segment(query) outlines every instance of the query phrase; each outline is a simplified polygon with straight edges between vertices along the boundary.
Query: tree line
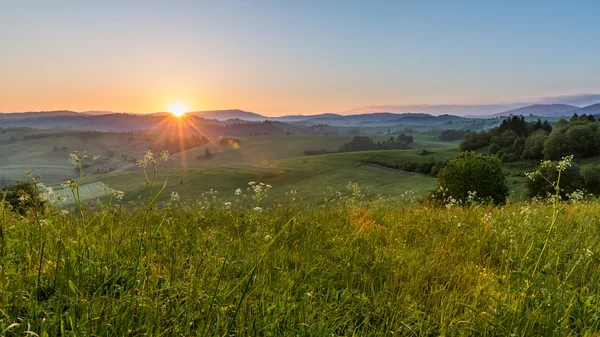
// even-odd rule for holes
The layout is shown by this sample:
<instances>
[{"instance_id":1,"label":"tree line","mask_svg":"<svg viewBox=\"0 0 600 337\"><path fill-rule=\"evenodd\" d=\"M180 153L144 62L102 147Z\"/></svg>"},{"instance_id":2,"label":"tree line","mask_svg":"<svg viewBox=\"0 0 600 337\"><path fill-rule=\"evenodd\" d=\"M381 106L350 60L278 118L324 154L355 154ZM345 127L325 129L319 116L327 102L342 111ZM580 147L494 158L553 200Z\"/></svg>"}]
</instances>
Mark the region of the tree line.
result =
<instances>
[{"instance_id":1,"label":"tree line","mask_svg":"<svg viewBox=\"0 0 600 337\"><path fill-rule=\"evenodd\" d=\"M487 147L488 153L496 156L504 162L513 162L522 159L536 159L557 160L565 156L573 154L577 158L585 158L600 155L600 122L592 115L583 115L579 116L575 114L570 120L561 119L552 125L546 120L542 122L541 120L526 122L523 116L513 116L506 119L498 126L487 131L471 132L465 135L460 145L461 151L473 151Z\"/></svg>"}]
</instances>

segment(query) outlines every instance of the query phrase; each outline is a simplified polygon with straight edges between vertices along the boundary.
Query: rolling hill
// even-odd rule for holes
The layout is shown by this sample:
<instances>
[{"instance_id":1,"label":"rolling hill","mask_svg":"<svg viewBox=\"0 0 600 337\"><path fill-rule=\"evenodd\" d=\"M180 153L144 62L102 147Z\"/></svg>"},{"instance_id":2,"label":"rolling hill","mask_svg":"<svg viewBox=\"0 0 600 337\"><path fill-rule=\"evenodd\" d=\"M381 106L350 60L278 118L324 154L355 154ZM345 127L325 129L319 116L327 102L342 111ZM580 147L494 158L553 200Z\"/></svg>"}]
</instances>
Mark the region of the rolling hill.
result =
<instances>
[{"instance_id":1,"label":"rolling hill","mask_svg":"<svg viewBox=\"0 0 600 337\"><path fill-rule=\"evenodd\" d=\"M525 116L532 115L537 116L554 117L558 117L563 116L572 115L575 110L579 109L579 107L571 105L563 104L535 104L520 108L506 111L499 113L491 115L484 117L505 117L513 115L521 115Z\"/></svg>"}]
</instances>

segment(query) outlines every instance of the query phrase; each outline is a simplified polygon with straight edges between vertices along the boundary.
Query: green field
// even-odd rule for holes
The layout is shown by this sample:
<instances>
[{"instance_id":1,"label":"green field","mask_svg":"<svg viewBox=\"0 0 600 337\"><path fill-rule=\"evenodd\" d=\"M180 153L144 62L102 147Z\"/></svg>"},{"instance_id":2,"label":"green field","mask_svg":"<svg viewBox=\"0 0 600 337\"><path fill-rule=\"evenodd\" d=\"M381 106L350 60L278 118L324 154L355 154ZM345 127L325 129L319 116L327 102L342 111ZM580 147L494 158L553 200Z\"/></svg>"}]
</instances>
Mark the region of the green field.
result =
<instances>
[{"instance_id":1,"label":"green field","mask_svg":"<svg viewBox=\"0 0 600 337\"><path fill-rule=\"evenodd\" d=\"M115 190L107 186L100 181L79 185L79 196L80 200L85 201L110 198L115 192ZM59 207L66 207L75 205L77 196L75 191L70 188L64 188L58 184L58 188L53 189L54 194L51 197L50 201L54 203Z\"/></svg>"},{"instance_id":2,"label":"green field","mask_svg":"<svg viewBox=\"0 0 600 337\"><path fill-rule=\"evenodd\" d=\"M311 203L323 201L326 196L337 192L348 193L346 186L350 182L357 183L369 198L378 198L378 196L399 196L409 190L419 195L435 187L435 180L432 176L417 174L408 174L403 176L373 170L363 166L361 160L382 154L395 153L397 158L426 160L415 150L403 151L376 151L333 154L268 161L261 164L212 165L201 168L173 169L159 168L158 181L169 180L163 201L174 191L184 198L197 198L210 189L217 190L225 201L229 198L234 198L233 192L240 187L245 190L249 181L263 182L278 187L270 193L274 202L284 197L293 190L301 195L302 201ZM139 171L130 171L90 177L89 182L99 178L108 185L118 190L126 191L125 200L134 201L145 189L143 172Z\"/></svg>"},{"instance_id":3,"label":"green field","mask_svg":"<svg viewBox=\"0 0 600 337\"><path fill-rule=\"evenodd\" d=\"M143 205L131 211L119 206L100 206L70 214L33 208L24 216L0 206L1 247L0 252L0 331L7 336L35 335L40 336L68 335L271 336L303 335L332 336L508 336L593 336L600 328L598 309L600 235L598 203L566 204L517 203L500 207L482 206L436 208L415 204L410 197L373 201L354 193L318 207L297 202L304 192L275 202L270 196L259 204L264 209L233 200L230 206L208 196L184 203L174 202L159 208L146 209Z\"/></svg>"},{"instance_id":4,"label":"green field","mask_svg":"<svg viewBox=\"0 0 600 337\"><path fill-rule=\"evenodd\" d=\"M78 175L69 160L69 154L73 151L87 151L100 156L97 160L89 163L87 170L89 174L93 174L124 170L135 165L135 158L139 158L152 142L153 138L145 135L137 134L91 132L56 130L41 130L20 128L0 130L0 179L7 183L22 179L25 171L34 170L41 175L46 183L53 184Z\"/></svg>"},{"instance_id":5,"label":"green field","mask_svg":"<svg viewBox=\"0 0 600 337\"><path fill-rule=\"evenodd\" d=\"M433 207L419 198L437 185L434 176L386 168L408 162L437 162L451 160L459 151L457 142L442 142L434 131L414 135L413 149L353 152L305 156L305 149L335 150L354 136L290 135L240 137L240 147L222 146L217 138L211 144L172 154L167 162L160 161L151 196L166 186L155 203L151 201L144 171L130 160L108 173L96 173L98 168L124 161L123 155L140 157L152 138L147 135L62 133L26 130L27 134L39 134L39 138L14 140L8 130L2 146L32 147L32 152L48 154L37 162L41 170L56 165L53 201L68 194L70 198L48 209L34 206L21 214L1 202L0 208L0 335L59 335L278 336L282 335L355 336L482 336L533 335L591 336L600 329L600 317L597 313L600 272L597 267L600 242L598 201L558 203L525 202L524 173L535 169L539 163L531 160L504 164L510 187L511 203L502 206L482 205ZM78 209L72 190L61 188L60 180L77 175L61 144L98 150L105 156L87 165L79 189L82 207ZM1 163L4 168L25 169L29 156L18 151ZM273 186L257 198L248 182ZM583 166L598 163L598 158L577 161ZM113 197L116 191L125 191L123 201ZM204 159L205 148L209 148L213 156ZM374 141L388 139L388 135L379 135Z\"/></svg>"}]
</instances>

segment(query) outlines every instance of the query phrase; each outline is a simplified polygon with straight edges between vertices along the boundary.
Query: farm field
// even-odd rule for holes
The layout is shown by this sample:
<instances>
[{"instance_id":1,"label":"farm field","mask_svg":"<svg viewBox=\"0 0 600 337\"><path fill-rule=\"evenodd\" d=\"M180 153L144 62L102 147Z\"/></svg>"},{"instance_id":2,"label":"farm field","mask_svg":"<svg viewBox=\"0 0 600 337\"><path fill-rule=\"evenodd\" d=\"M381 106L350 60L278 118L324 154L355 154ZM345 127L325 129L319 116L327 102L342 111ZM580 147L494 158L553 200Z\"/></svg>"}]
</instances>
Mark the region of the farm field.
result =
<instances>
[{"instance_id":1,"label":"farm field","mask_svg":"<svg viewBox=\"0 0 600 337\"><path fill-rule=\"evenodd\" d=\"M153 141L147 135L135 134L55 130L43 130L20 128L0 130L0 179L6 183L10 183L23 178L24 171L35 170L36 174L40 174L46 183L53 184L78 175L68 157L72 151L76 151L93 153L99 157L96 161L90 162L87 171L92 174L123 170L135 165L135 159L140 157Z\"/></svg>"},{"instance_id":2,"label":"farm field","mask_svg":"<svg viewBox=\"0 0 600 337\"><path fill-rule=\"evenodd\" d=\"M115 190L107 186L100 181L79 185L79 197L81 201L87 201L99 199L106 199L107 196L111 197L114 194ZM55 185L53 190L54 194L51 196L50 201L56 204L57 207L65 207L74 206L76 203L76 195L73 195L74 190L68 188L64 188L60 185Z\"/></svg>"},{"instance_id":3,"label":"farm field","mask_svg":"<svg viewBox=\"0 0 600 337\"><path fill-rule=\"evenodd\" d=\"M234 191L239 188L245 190L249 181L262 182L276 187L269 194L273 202L284 199L292 190L299 194L299 200L308 203L321 203L327 198L335 197L338 193L349 194L347 186L349 182L356 183L367 197L373 199L381 197L396 197L411 191L419 195L435 187L435 178L429 175L413 174L402 176L371 170L363 167L362 160L383 152L392 152L407 160L416 158L424 161L426 159L416 154L417 150L403 150L401 151L374 151L332 154L267 161L261 164L247 164L212 166L201 168L173 169L160 167L157 181L161 182L168 178L169 182L162 199L166 201L172 192L176 192L183 198L196 198L203 193L215 189L226 202L235 198ZM134 201L145 189L143 172L139 171L129 171L89 177L87 181L101 180L111 187L126 192L125 200Z\"/></svg>"}]
</instances>

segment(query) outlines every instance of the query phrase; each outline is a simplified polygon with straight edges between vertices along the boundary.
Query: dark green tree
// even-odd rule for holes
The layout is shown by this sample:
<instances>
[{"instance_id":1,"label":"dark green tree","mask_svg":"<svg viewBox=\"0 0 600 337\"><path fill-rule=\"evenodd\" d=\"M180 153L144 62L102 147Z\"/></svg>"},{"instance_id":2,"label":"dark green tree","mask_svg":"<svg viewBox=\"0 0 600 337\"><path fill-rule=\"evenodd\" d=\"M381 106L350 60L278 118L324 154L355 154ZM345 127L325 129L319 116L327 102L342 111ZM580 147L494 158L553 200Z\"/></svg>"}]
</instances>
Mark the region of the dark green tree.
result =
<instances>
[{"instance_id":1,"label":"dark green tree","mask_svg":"<svg viewBox=\"0 0 600 337\"><path fill-rule=\"evenodd\" d=\"M548 137L547 133L542 129L540 129L528 137L525 141L523 152L521 157L524 159L543 159L544 155L543 153L544 147L544 143Z\"/></svg>"}]
</instances>

